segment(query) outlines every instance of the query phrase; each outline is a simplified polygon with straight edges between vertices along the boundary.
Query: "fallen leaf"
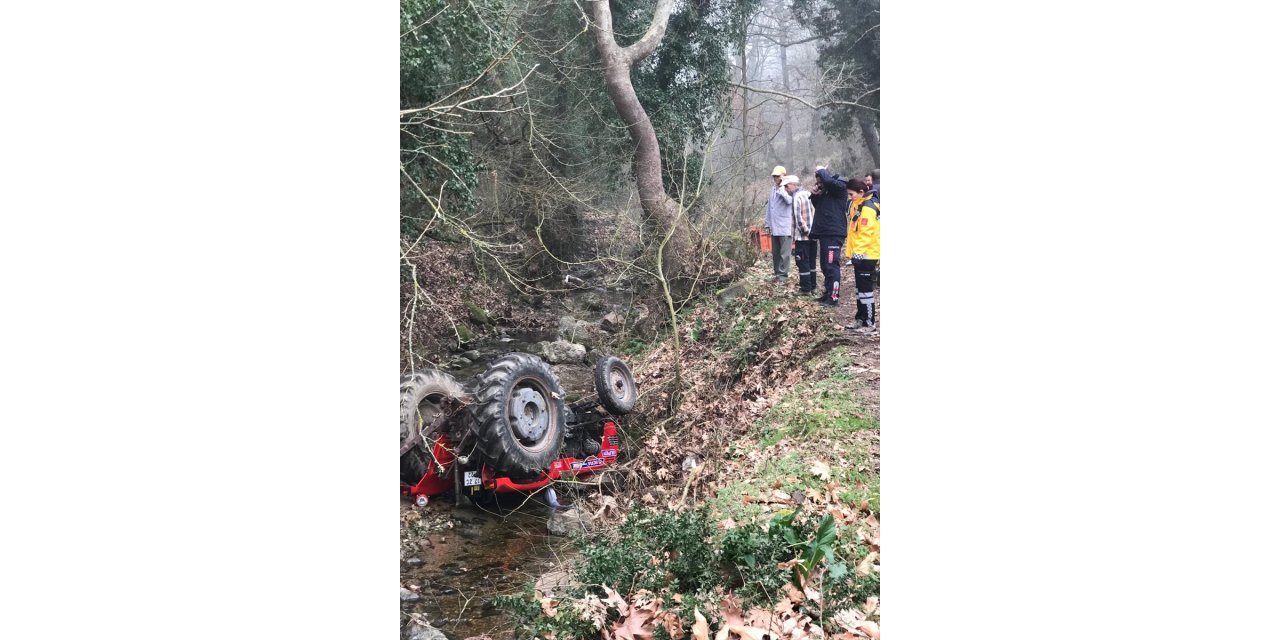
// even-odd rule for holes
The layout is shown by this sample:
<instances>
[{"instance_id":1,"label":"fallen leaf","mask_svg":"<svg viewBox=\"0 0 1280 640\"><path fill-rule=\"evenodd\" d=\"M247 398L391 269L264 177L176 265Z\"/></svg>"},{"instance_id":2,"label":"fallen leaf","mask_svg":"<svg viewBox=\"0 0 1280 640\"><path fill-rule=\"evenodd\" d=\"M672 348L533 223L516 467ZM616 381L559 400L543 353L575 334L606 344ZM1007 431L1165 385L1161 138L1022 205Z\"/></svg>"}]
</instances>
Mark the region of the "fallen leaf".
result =
<instances>
[{"instance_id":1,"label":"fallen leaf","mask_svg":"<svg viewBox=\"0 0 1280 640\"><path fill-rule=\"evenodd\" d=\"M860 611L853 609L845 609L836 613L833 620L841 627L851 633L857 633L856 629L860 623L864 621L865 617Z\"/></svg>"},{"instance_id":2,"label":"fallen leaf","mask_svg":"<svg viewBox=\"0 0 1280 640\"><path fill-rule=\"evenodd\" d=\"M768 630L754 627L734 625L727 627L729 631L736 634L745 640L761 640L770 635Z\"/></svg>"},{"instance_id":3,"label":"fallen leaf","mask_svg":"<svg viewBox=\"0 0 1280 640\"><path fill-rule=\"evenodd\" d=\"M869 576L873 569L873 564L878 556L878 552L872 551L856 566L856 573L860 576Z\"/></svg>"},{"instance_id":4,"label":"fallen leaf","mask_svg":"<svg viewBox=\"0 0 1280 640\"><path fill-rule=\"evenodd\" d=\"M709 624L705 617L700 613L699 609L695 607L695 622L692 627L692 640L708 640L709 632Z\"/></svg>"},{"instance_id":5,"label":"fallen leaf","mask_svg":"<svg viewBox=\"0 0 1280 640\"><path fill-rule=\"evenodd\" d=\"M540 600L542 613L548 617L554 617L560 600L549 598L544 598Z\"/></svg>"},{"instance_id":6,"label":"fallen leaf","mask_svg":"<svg viewBox=\"0 0 1280 640\"><path fill-rule=\"evenodd\" d=\"M606 592L606 597L603 602L607 605L611 605L618 610L621 617L629 616L630 608L626 601L614 590L606 585L603 590Z\"/></svg>"},{"instance_id":7,"label":"fallen leaf","mask_svg":"<svg viewBox=\"0 0 1280 640\"><path fill-rule=\"evenodd\" d=\"M831 479L831 466L828 466L827 463L819 460L819 461L813 463L813 466L808 468L810 473L821 478L819 479L827 480Z\"/></svg>"},{"instance_id":8,"label":"fallen leaf","mask_svg":"<svg viewBox=\"0 0 1280 640\"><path fill-rule=\"evenodd\" d=\"M879 640L880 636L878 625L876 623L869 621L864 621L857 626L857 630L862 632L874 640Z\"/></svg>"},{"instance_id":9,"label":"fallen leaf","mask_svg":"<svg viewBox=\"0 0 1280 640\"><path fill-rule=\"evenodd\" d=\"M870 616L874 614L878 608L879 602L878 597L872 596L866 600L863 609L867 616Z\"/></svg>"}]
</instances>

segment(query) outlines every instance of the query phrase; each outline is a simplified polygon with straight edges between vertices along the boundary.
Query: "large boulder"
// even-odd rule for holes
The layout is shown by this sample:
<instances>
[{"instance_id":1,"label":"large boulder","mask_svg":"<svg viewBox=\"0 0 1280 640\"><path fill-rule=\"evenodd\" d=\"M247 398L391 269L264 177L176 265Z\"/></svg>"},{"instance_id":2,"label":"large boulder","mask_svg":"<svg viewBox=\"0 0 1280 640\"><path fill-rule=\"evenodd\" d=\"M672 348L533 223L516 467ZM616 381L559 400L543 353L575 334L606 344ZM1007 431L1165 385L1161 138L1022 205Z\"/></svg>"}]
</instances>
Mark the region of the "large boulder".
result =
<instances>
[{"instance_id":1,"label":"large boulder","mask_svg":"<svg viewBox=\"0 0 1280 640\"><path fill-rule=\"evenodd\" d=\"M591 515L583 511L576 505L565 509L553 511L547 523L547 531L552 535L564 536L576 533L585 533L591 522Z\"/></svg>"},{"instance_id":2,"label":"large boulder","mask_svg":"<svg viewBox=\"0 0 1280 640\"><path fill-rule=\"evenodd\" d=\"M559 319L557 327L557 336L566 341L582 344L588 347L596 347L603 346L609 339L608 334L597 324L585 321L566 315Z\"/></svg>"},{"instance_id":3,"label":"large boulder","mask_svg":"<svg viewBox=\"0 0 1280 640\"><path fill-rule=\"evenodd\" d=\"M622 328L625 323L625 318L620 314L616 312L610 312L601 319L600 326L605 330L611 332L615 332Z\"/></svg>"},{"instance_id":4,"label":"large boulder","mask_svg":"<svg viewBox=\"0 0 1280 640\"><path fill-rule=\"evenodd\" d=\"M587 350L584 345L569 342L562 340L557 340L553 342L540 342L535 345L537 355L552 364L569 363L580 363L584 362Z\"/></svg>"}]
</instances>

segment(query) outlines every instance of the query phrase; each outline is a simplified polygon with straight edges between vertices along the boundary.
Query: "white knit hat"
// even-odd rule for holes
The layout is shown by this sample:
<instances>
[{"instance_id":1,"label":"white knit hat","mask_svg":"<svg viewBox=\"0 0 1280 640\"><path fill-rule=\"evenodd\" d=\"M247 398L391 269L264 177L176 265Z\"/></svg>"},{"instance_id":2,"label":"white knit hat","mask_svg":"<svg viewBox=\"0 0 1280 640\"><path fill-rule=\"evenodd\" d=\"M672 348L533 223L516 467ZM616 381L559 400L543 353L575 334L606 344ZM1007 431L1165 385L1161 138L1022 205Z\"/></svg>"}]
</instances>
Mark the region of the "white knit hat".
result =
<instances>
[{"instance_id":1,"label":"white knit hat","mask_svg":"<svg viewBox=\"0 0 1280 640\"><path fill-rule=\"evenodd\" d=\"M785 186L792 183L799 183L800 179L795 175L787 175L783 177L780 186Z\"/></svg>"}]
</instances>

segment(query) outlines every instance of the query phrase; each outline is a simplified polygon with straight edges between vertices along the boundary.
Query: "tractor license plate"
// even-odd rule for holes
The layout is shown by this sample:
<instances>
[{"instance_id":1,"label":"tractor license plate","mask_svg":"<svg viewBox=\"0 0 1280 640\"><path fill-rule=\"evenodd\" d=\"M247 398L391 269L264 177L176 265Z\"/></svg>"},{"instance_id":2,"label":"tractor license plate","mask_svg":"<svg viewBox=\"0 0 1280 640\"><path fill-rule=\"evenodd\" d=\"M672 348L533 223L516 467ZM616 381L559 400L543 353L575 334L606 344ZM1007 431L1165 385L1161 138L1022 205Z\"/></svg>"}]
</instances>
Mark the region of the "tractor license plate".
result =
<instances>
[{"instance_id":1,"label":"tractor license plate","mask_svg":"<svg viewBox=\"0 0 1280 640\"><path fill-rule=\"evenodd\" d=\"M476 471L464 471L463 485L468 487L481 485L481 479Z\"/></svg>"}]
</instances>

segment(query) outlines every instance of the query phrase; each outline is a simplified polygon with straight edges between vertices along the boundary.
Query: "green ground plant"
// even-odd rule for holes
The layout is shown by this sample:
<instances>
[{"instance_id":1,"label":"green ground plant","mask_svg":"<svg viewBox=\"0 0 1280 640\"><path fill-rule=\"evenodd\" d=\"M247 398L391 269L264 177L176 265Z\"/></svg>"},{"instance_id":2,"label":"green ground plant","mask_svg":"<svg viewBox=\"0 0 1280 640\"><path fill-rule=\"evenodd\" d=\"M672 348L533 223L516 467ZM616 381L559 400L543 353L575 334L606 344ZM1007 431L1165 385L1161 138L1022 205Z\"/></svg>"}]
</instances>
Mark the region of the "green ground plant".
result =
<instances>
[{"instance_id":1,"label":"green ground plant","mask_svg":"<svg viewBox=\"0 0 1280 640\"><path fill-rule=\"evenodd\" d=\"M580 541L582 556L573 573L578 586L568 590L564 598L606 597L605 586L625 595L644 589L659 596L668 610L675 611L687 625L694 621L694 610L715 611L722 596L732 593L740 597L744 607L773 607L788 584L799 587L822 571L824 576L819 583L825 605L804 604L807 613L825 623L834 611L859 605L868 595L878 594L878 577L857 575L848 567L866 555L866 549L850 542L829 514L820 519L791 511L776 514L765 529L747 526L718 533L710 511L705 508L683 513L661 513L642 509L632 512L621 527L617 540L591 536ZM518 622L517 637L598 638L599 631L571 608L562 606L549 616L541 606L531 585L520 594L497 598L495 603L511 612ZM617 620L616 611L611 613L610 620Z\"/></svg>"}]
</instances>

